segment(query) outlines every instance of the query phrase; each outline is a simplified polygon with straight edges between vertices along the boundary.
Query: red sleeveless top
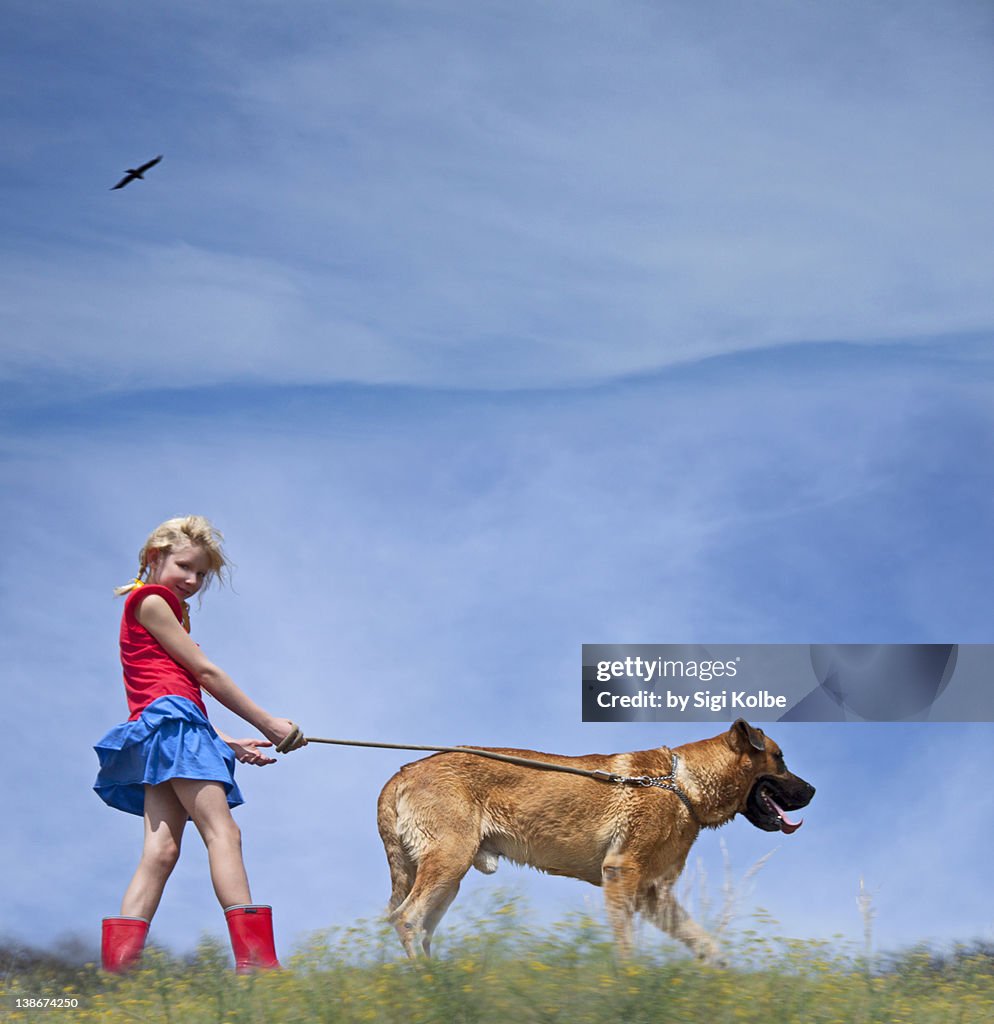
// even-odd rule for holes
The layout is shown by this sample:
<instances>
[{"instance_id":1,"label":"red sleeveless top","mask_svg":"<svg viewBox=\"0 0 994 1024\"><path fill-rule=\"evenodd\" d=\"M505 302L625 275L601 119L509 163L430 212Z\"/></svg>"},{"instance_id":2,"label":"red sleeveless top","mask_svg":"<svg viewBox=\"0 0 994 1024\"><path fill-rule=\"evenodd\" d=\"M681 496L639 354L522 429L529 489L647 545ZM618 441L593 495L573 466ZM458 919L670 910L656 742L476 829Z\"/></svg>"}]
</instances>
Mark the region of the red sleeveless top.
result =
<instances>
[{"instance_id":1,"label":"red sleeveless top","mask_svg":"<svg viewBox=\"0 0 994 1024\"><path fill-rule=\"evenodd\" d=\"M141 601L153 594L163 597L169 605L179 622L183 621L182 606L178 598L165 587L152 584L139 587L129 593L125 602L120 634L120 652L125 686L130 714L128 721L135 721L144 709L160 696L174 695L188 698L207 716L207 712L199 683L189 671L172 659L155 638L138 622L135 614Z\"/></svg>"}]
</instances>

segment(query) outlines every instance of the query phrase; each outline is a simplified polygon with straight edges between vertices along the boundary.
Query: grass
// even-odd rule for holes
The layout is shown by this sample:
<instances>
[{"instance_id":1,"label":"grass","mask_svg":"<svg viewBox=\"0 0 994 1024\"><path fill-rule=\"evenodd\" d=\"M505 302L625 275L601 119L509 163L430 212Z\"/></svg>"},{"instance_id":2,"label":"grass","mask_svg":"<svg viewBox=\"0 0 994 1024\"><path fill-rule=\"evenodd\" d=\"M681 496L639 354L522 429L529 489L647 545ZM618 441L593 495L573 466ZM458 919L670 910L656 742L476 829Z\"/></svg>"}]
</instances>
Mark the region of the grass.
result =
<instances>
[{"instance_id":1,"label":"grass","mask_svg":"<svg viewBox=\"0 0 994 1024\"><path fill-rule=\"evenodd\" d=\"M986 1024L994 1018L994 956L990 947L963 947L941 955L924 948L873 960L836 944L772 937L769 919L724 938L733 966L722 970L698 965L671 946L653 956L619 963L600 924L580 915L547 930L529 927L516 901L496 903L484 915L448 927L435 960L412 963L403 960L393 930L373 922L317 934L285 962L289 970L244 978L233 976L228 949L206 938L192 957L183 960L154 949L148 950L140 971L122 978L104 976L92 965L72 968L54 958L0 962L0 1020L54 1020L119 1024L294 1024L298 1022L365 1024L584 1024L588 1022L750 1024ZM77 1008L18 1008L16 1000L40 997L78 999Z\"/></svg>"}]
</instances>

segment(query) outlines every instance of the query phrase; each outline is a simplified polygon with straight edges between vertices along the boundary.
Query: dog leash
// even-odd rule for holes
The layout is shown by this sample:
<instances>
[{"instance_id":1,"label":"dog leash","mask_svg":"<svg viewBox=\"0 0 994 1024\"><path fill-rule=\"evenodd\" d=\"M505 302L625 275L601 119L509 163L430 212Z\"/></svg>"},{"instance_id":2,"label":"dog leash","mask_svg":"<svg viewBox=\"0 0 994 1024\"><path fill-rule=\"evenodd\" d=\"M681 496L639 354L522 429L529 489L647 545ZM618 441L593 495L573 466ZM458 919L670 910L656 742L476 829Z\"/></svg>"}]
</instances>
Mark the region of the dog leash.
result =
<instances>
[{"instance_id":1,"label":"dog leash","mask_svg":"<svg viewBox=\"0 0 994 1024\"><path fill-rule=\"evenodd\" d=\"M675 778L679 763L679 756L665 747L671 757L670 772L664 776L626 776L600 769L585 769L477 748L461 746L429 746L311 737L305 737L299 727L294 725L292 731L275 747L278 753L285 754L311 743L372 748L439 753L465 753L520 766L581 776L608 783L666 790L673 793L682 801L695 822L701 824L689 798L678 786Z\"/></svg>"}]
</instances>

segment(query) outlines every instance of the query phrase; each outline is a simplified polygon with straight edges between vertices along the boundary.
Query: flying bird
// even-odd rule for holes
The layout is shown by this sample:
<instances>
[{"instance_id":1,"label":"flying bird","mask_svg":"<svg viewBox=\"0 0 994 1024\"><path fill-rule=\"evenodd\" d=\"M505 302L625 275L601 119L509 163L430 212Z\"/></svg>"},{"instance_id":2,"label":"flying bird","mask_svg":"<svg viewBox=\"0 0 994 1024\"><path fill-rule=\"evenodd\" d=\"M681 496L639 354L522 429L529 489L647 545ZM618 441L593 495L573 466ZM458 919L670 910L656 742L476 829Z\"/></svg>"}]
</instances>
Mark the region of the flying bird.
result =
<instances>
[{"instance_id":1,"label":"flying bird","mask_svg":"<svg viewBox=\"0 0 994 1024\"><path fill-rule=\"evenodd\" d=\"M111 190L121 189L134 180L144 178L144 173L159 163L162 159L162 154L136 168L129 168L123 178L115 185L111 187Z\"/></svg>"}]
</instances>

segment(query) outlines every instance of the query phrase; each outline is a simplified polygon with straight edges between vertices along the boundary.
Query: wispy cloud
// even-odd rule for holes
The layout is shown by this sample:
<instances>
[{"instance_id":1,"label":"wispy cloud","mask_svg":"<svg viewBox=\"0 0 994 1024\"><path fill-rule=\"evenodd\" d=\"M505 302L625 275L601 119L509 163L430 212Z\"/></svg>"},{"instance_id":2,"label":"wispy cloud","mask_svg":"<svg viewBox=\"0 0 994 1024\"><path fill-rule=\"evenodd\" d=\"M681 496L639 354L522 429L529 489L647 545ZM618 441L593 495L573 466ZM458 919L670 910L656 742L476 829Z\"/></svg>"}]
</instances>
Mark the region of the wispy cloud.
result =
<instances>
[{"instance_id":1,"label":"wispy cloud","mask_svg":"<svg viewBox=\"0 0 994 1024\"><path fill-rule=\"evenodd\" d=\"M782 5L722 13L631 4L532 9L386 5L380 18L346 7L337 23L308 8L297 29L273 34L266 22L232 31L227 7L205 18L198 34L165 24L169 46L192 64L186 88L149 72L148 101L167 112L168 157L136 194L85 197L72 185L75 212L51 188L23 191L22 232L51 202L72 226L70 239L52 238L29 263L13 242L3 258L5 336L16 340L3 368L8 379L51 367L84 380L105 377L136 387L190 383L189 354L203 383L245 380L344 380L494 387L576 384L648 371L709 355L820 340L870 341L991 330L994 314L987 242L993 228L987 194L993 151L976 127L989 121L989 68L969 31L970 11L941 16L923 6L889 14L852 5L849 16ZM111 59L87 87L113 86L117 72ZM124 26L103 42L109 58L131 38ZM98 139L114 108L86 111ZM134 125L141 114L127 94L118 113ZM152 143L147 124L133 142L139 158ZM190 83L210 91L210 106L199 111ZM69 91L74 78L64 71L46 88ZM147 357L157 347L176 355L170 367ZM87 145L85 165L112 155Z\"/></svg>"}]
</instances>

